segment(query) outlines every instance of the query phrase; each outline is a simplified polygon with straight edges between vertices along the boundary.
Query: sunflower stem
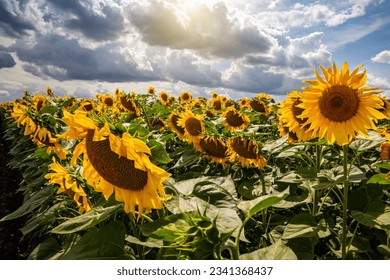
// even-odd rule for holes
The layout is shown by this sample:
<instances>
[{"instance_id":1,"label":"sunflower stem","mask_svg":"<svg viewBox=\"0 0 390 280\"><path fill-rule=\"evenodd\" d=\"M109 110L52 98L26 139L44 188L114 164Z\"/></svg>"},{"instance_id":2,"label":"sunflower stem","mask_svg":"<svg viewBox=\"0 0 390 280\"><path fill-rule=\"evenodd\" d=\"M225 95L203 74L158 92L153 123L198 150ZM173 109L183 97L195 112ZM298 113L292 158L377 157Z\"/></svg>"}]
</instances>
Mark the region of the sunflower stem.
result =
<instances>
[{"instance_id":1,"label":"sunflower stem","mask_svg":"<svg viewBox=\"0 0 390 280\"><path fill-rule=\"evenodd\" d=\"M346 242L347 236L347 228L348 230L347 221L347 209L348 201L349 187L348 156L348 145L344 145L346 146L343 146L343 166L344 176L343 197L342 206L343 212L342 227L341 246L342 260L346 259L347 253L347 246Z\"/></svg>"},{"instance_id":2,"label":"sunflower stem","mask_svg":"<svg viewBox=\"0 0 390 280\"><path fill-rule=\"evenodd\" d=\"M316 145L316 172L318 173L320 172L321 160L322 150L322 146L320 145ZM319 190L314 190L313 196L313 215L314 215L318 212L318 208L320 192Z\"/></svg>"}]
</instances>

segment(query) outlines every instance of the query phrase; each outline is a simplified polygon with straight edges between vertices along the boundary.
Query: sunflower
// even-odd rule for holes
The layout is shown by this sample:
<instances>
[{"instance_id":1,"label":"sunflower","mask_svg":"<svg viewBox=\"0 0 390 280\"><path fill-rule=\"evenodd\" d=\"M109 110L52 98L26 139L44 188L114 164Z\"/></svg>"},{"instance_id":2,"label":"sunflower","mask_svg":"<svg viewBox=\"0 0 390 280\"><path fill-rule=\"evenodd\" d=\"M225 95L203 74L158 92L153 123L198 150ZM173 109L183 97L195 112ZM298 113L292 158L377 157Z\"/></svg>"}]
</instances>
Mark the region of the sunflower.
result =
<instances>
[{"instance_id":1,"label":"sunflower","mask_svg":"<svg viewBox=\"0 0 390 280\"><path fill-rule=\"evenodd\" d=\"M92 113L94 109L94 105L93 101L87 98L83 98L85 99L82 99L80 103L80 107L87 112Z\"/></svg>"},{"instance_id":2,"label":"sunflower","mask_svg":"<svg viewBox=\"0 0 390 280\"><path fill-rule=\"evenodd\" d=\"M381 151L380 152L380 157L382 161L389 160L390 158L390 141L385 141L387 142L383 142L380 146Z\"/></svg>"},{"instance_id":3,"label":"sunflower","mask_svg":"<svg viewBox=\"0 0 390 280\"><path fill-rule=\"evenodd\" d=\"M178 98L180 102L184 103L191 102L193 98L193 96L187 91L183 91L185 92L181 92Z\"/></svg>"},{"instance_id":4,"label":"sunflower","mask_svg":"<svg viewBox=\"0 0 390 280\"><path fill-rule=\"evenodd\" d=\"M46 151L48 155L50 155L52 151L62 160L66 159L66 155L68 154L68 151L63 149L61 144L60 143L60 139L52 135L52 133L44 127L37 125L35 131L35 133L30 135L33 142L36 143L39 148L43 147L47 147Z\"/></svg>"},{"instance_id":5,"label":"sunflower","mask_svg":"<svg viewBox=\"0 0 390 280\"><path fill-rule=\"evenodd\" d=\"M244 114L241 113L233 108L229 108L220 116L225 119L223 122L226 127L232 132L236 130L238 130L243 129L249 125L250 121L248 117Z\"/></svg>"},{"instance_id":6,"label":"sunflower","mask_svg":"<svg viewBox=\"0 0 390 280\"><path fill-rule=\"evenodd\" d=\"M169 103L169 97L170 97L168 93L164 91L163 91L159 93L159 98L162 104L165 106Z\"/></svg>"},{"instance_id":7,"label":"sunflower","mask_svg":"<svg viewBox=\"0 0 390 280\"><path fill-rule=\"evenodd\" d=\"M224 102L223 106L226 108L231 107L235 105L234 101L233 101L230 99L226 99Z\"/></svg>"},{"instance_id":8,"label":"sunflower","mask_svg":"<svg viewBox=\"0 0 390 280\"><path fill-rule=\"evenodd\" d=\"M38 112L42 109L42 106L43 108L46 101L46 97L40 94L35 95L32 99L32 101L34 105L35 110Z\"/></svg>"},{"instance_id":9,"label":"sunflower","mask_svg":"<svg viewBox=\"0 0 390 280\"><path fill-rule=\"evenodd\" d=\"M285 122L284 124L282 120L280 120L278 124L278 129L279 133L281 136L282 137L288 134L288 142L291 143L295 143L301 141L298 137L297 134L289 130L289 128Z\"/></svg>"},{"instance_id":10,"label":"sunflower","mask_svg":"<svg viewBox=\"0 0 390 280\"><path fill-rule=\"evenodd\" d=\"M339 71L335 64L327 69L321 66L322 71L324 75L324 80L315 69L316 80L305 81L309 86L303 88L304 92L301 95L302 104L297 105L304 110L300 116L302 118L307 118L306 124L310 125L310 128L317 137L326 139L330 144L335 143L342 145L348 145L355 137L356 133L366 136L368 129L376 129L375 122L386 117L380 110L383 110L383 101L377 96L380 92L375 88L364 86L366 79L366 72L358 73L362 66L358 66L351 74L346 61Z\"/></svg>"},{"instance_id":11,"label":"sunflower","mask_svg":"<svg viewBox=\"0 0 390 280\"><path fill-rule=\"evenodd\" d=\"M155 88L153 86L149 86L147 90L148 94L153 95L155 94Z\"/></svg>"},{"instance_id":12,"label":"sunflower","mask_svg":"<svg viewBox=\"0 0 390 280\"><path fill-rule=\"evenodd\" d=\"M185 132L184 128L178 125L178 122L180 119L181 118L179 113L173 112L172 112L168 118L168 125L175 133L180 139L184 141L185 139Z\"/></svg>"},{"instance_id":13,"label":"sunflower","mask_svg":"<svg viewBox=\"0 0 390 280\"><path fill-rule=\"evenodd\" d=\"M202 153L202 155L208 159L212 162L218 163L222 165L224 169L225 167L226 169L228 158L229 160L228 152L228 148L222 139L212 136L205 136L200 139L199 143L195 149Z\"/></svg>"},{"instance_id":14,"label":"sunflower","mask_svg":"<svg viewBox=\"0 0 390 280\"><path fill-rule=\"evenodd\" d=\"M308 130L308 125L303 125L308 119L303 119L299 117L303 111L303 109L297 106L302 103L301 99L301 95L298 91L294 90L288 94L286 99L283 102L280 109L278 111L279 117L279 121L282 125L283 129L279 131L283 137L287 132L290 134L294 133L295 136L291 135L293 140L297 137L297 141L306 141L311 139L311 134ZM294 142L296 141L289 141Z\"/></svg>"},{"instance_id":15,"label":"sunflower","mask_svg":"<svg viewBox=\"0 0 390 280\"><path fill-rule=\"evenodd\" d=\"M255 97L256 98L251 98L253 99L249 101L249 105L251 109L265 116L268 115L269 111L269 109L267 105L259 98Z\"/></svg>"},{"instance_id":16,"label":"sunflower","mask_svg":"<svg viewBox=\"0 0 390 280\"><path fill-rule=\"evenodd\" d=\"M227 144L229 148L230 160L232 162L236 161L240 162L242 166L247 167L252 165L256 166L260 169L263 169L267 165L267 161L264 157L259 150L259 146L255 141L246 139L242 137L234 137L236 138L229 139Z\"/></svg>"},{"instance_id":17,"label":"sunflower","mask_svg":"<svg viewBox=\"0 0 390 280\"><path fill-rule=\"evenodd\" d=\"M213 97L209 102L209 106L211 107L212 111L216 113L219 112L223 109L224 103L223 104L222 100L220 96L216 96L218 97Z\"/></svg>"},{"instance_id":18,"label":"sunflower","mask_svg":"<svg viewBox=\"0 0 390 280\"><path fill-rule=\"evenodd\" d=\"M383 102L382 107L383 108L379 110L379 111L386 115L388 118L390 115L390 104L387 98L382 96L379 96L379 97L382 101Z\"/></svg>"},{"instance_id":19,"label":"sunflower","mask_svg":"<svg viewBox=\"0 0 390 280\"><path fill-rule=\"evenodd\" d=\"M138 117L141 115L140 110L137 105L133 97L130 97L122 93L121 93L116 97L119 99L120 107L122 110L127 112L132 115L136 115Z\"/></svg>"},{"instance_id":20,"label":"sunflower","mask_svg":"<svg viewBox=\"0 0 390 280\"><path fill-rule=\"evenodd\" d=\"M73 138L80 138L84 139L76 146L71 162L75 167L78 157L83 153L83 176L92 187L97 191L102 193L107 200L115 192L115 200L124 202L124 209L127 213L131 212L135 217L136 207L138 205L138 219L142 213L151 211L151 209L161 209L163 206L162 201L167 199L162 183L170 174L155 165L150 161L149 156L151 152L147 145L139 139L132 137L129 133L124 133L122 137L112 134L107 123L102 128L98 128L92 119L87 117L85 113L78 111L73 115L64 110L64 115L63 120L68 124L69 130L62 137L66 139Z\"/></svg>"},{"instance_id":21,"label":"sunflower","mask_svg":"<svg viewBox=\"0 0 390 280\"><path fill-rule=\"evenodd\" d=\"M102 97L102 102L105 106L109 107L113 107L115 103L114 104L114 99L112 95L108 93L107 93L103 96Z\"/></svg>"},{"instance_id":22,"label":"sunflower","mask_svg":"<svg viewBox=\"0 0 390 280\"><path fill-rule=\"evenodd\" d=\"M53 97L54 95L54 94L50 86L49 85L46 89L47 94L49 97Z\"/></svg>"},{"instance_id":23,"label":"sunflower","mask_svg":"<svg viewBox=\"0 0 390 280\"><path fill-rule=\"evenodd\" d=\"M199 141L201 136L205 129L202 115L198 115L189 110L186 111L180 114L180 118L177 123L177 125L183 128L184 128L184 138L190 143L192 143L196 145Z\"/></svg>"},{"instance_id":24,"label":"sunflower","mask_svg":"<svg viewBox=\"0 0 390 280\"><path fill-rule=\"evenodd\" d=\"M264 102L268 102L270 99L271 98L270 95L269 95L265 93L261 92L260 94L259 92L256 96L256 98Z\"/></svg>"},{"instance_id":25,"label":"sunflower","mask_svg":"<svg viewBox=\"0 0 390 280\"><path fill-rule=\"evenodd\" d=\"M250 99L246 97L244 97L240 99L239 104L240 109L249 108L250 108L249 102L250 104Z\"/></svg>"},{"instance_id":26,"label":"sunflower","mask_svg":"<svg viewBox=\"0 0 390 280\"><path fill-rule=\"evenodd\" d=\"M53 158L53 163L50 164L50 169L55 172L47 173L45 176L46 180L47 178L51 184L56 184L61 185L57 192L57 194L65 192L77 205L80 213L82 213L90 211L92 206L88 199L87 195L81 186L79 186L75 177L70 174L67 168L56 162L55 158Z\"/></svg>"},{"instance_id":27,"label":"sunflower","mask_svg":"<svg viewBox=\"0 0 390 280\"><path fill-rule=\"evenodd\" d=\"M212 98L217 98L219 96L217 92L212 92L211 95Z\"/></svg>"}]
</instances>

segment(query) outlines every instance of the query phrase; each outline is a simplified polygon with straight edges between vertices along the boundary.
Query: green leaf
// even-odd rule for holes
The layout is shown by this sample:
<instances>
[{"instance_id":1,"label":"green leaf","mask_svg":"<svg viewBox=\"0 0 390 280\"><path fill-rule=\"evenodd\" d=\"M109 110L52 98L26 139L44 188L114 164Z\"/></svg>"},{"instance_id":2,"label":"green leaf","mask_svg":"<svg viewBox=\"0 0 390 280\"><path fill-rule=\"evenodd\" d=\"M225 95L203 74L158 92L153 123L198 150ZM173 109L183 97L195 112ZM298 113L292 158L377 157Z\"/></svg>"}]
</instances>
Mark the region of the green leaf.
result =
<instances>
[{"instance_id":1,"label":"green leaf","mask_svg":"<svg viewBox=\"0 0 390 280\"><path fill-rule=\"evenodd\" d=\"M94 226L114 214L122 205L121 204L117 204L106 208L99 206L93 208L88 212L70 219L61 224L54 228L51 232L58 234L67 234L76 232L90 228Z\"/></svg>"},{"instance_id":2,"label":"green leaf","mask_svg":"<svg viewBox=\"0 0 390 280\"><path fill-rule=\"evenodd\" d=\"M289 239L286 244L289 248L291 248L299 260L313 260L314 256L314 249L318 238L304 238L303 237L299 238Z\"/></svg>"},{"instance_id":3,"label":"green leaf","mask_svg":"<svg viewBox=\"0 0 390 280\"><path fill-rule=\"evenodd\" d=\"M61 260L104 259L117 259L125 253L123 248L126 229L123 223L118 221L114 221L106 225L100 229L94 228L89 229L87 233L81 237L73 247L60 258Z\"/></svg>"},{"instance_id":4,"label":"green leaf","mask_svg":"<svg viewBox=\"0 0 390 280\"><path fill-rule=\"evenodd\" d=\"M45 187L33 195L26 201L16 210L12 213L9 214L1 219L0 221L4 221L18 218L33 211L35 209L40 206L47 200L52 197L53 194L56 190L56 188L50 187Z\"/></svg>"},{"instance_id":5,"label":"green leaf","mask_svg":"<svg viewBox=\"0 0 390 280\"><path fill-rule=\"evenodd\" d=\"M243 201L238 204L238 208L244 212L247 217L250 217L262 210L272 206L278 203L284 199L289 195L289 188L287 188L287 189L280 193L276 195L268 195L262 196L252 200L247 201Z\"/></svg>"},{"instance_id":6,"label":"green leaf","mask_svg":"<svg viewBox=\"0 0 390 280\"><path fill-rule=\"evenodd\" d=\"M374 202L370 203L366 212L365 213L360 211L354 210L351 213L352 217L362 224L369 227L373 227L378 229L389 230L390 228L390 207L387 205L380 202Z\"/></svg>"},{"instance_id":7,"label":"green leaf","mask_svg":"<svg viewBox=\"0 0 390 280\"><path fill-rule=\"evenodd\" d=\"M349 146L350 148L355 150L361 152L374 148L378 147L382 142L386 141L386 138L381 136L379 133L370 130L367 137L359 135L356 140L352 142Z\"/></svg>"},{"instance_id":8,"label":"green leaf","mask_svg":"<svg viewBox=\"0 0 390 280\"><path fill-rule=\"evenodd\" d=\"M370 178L367 182L367 184L377 184L386 185L390 184L390 180L388 179L387 178L386 174L382 173L378 174L376 174L371 177Z\"/></svg>"},{"instance_id":9,"label":"green leaf","mask_svg":"<svg viewBox=\"0 0 390 280\"><path fill-rule=\"evenodd\" d=\"M388 258L390 258L390 247L387 246L383 244L382 244L378 246L377 247L377 251L381 254L387 257Z\"/></svg>"},{"instance_id":10,"label":"green leaf","mask_svg":"<svg viewBox=\"0 0 390 280\"><path fill-rule=\"evenodd\" d=\"M30 260L46 260L50 259L50 258L61 250L61 246L58 243L54 237L50 237L44 241L37 246L31 253L28 258Z\"/></svg>"},{"instance_id":11,"label":"green leaf","mask_svg":"<svg viewBox=\"0 0 390 280\"><path fill-rule=\"evenodd\" d=\"M264 248L246 254L242 254L240 257L241 260L297 260L297 256L295 254L292 249L285 245L280 240L275 243L274 244Z\"/></svg>"},{"instance_id":12,"label":"green leaf","mask_svg":"<svg viewBox=\"0 0 390 280\"><path fill-rule=\"evenodd\" d=\"M147 241L142 241L137 238L133 236L130 235L126 237L125 240L130 243L139 245L144 246L150 248L161 248L163 245L163 241L151 238L150 239L149 237Z\"/></svg>"},{"instance_id":13,"label":"green leaf","mask_svg":"<svg viewBox=\"0 0 390 280\"><path fill-rule=\"evenodd\" d=\"M43 115L44 114L54 115L54 113L56 113L59 109L55 106L44 106L46 107L42 107L39 112Z\"/></svg>"},{"instance_id":14,"label":"green leaf","mask_svg":"<svg viewBox=\"0 0 390 280\"><path fill-rule=\"evenodd\" d=\"M148 146L150 147L152 154L152 158L151 156L152 161L163 164L166 164L172 161L172 159L170 158L163 145L157 141L153 139L150 139L148 142Z\"/></svg>"},{"instance_id":15,"label":"green leaf","mask_svg":"<svg viewBox=\"0 0 390 280\"><path fill-rule=\"evenodd\" d=\"M56 204L51 207L42 213L37 213L39 214L35 217L24 226L20 229L23 235L26 235L34 230L38 227L51 220L54 220L58 211L62 209L65 209L66 201L62 201L62 202Z\"/></svg>"},{"instance_id":16,"label":"green leaf","mask_svg":"<svg viewBox=\"0 0 390 280\"><path fill-rule=\"evenodd\" d=\"M309 213L302 213L293 217L289 222L286 227L282 236L282 239L286 240L301 237L311 237L316 236L319 229L315 220L313 216Z\"/></svg>"},{"instance_id":17,"label":"green leaf","mask_svg":"<svg viewBox=\"0 0 390 280\"><path fill-rule=\"evenodd\" d=\"M303 182L303 184L298 186L291 185L290 188L290 194L283 200L273 206L273 207L286 209L294 207L301 204L310 203L312 200L312 196L310 191L309 190L309 186L305 187L307 184L308 186L307 182Z\"/></svg>"}]
</instances>

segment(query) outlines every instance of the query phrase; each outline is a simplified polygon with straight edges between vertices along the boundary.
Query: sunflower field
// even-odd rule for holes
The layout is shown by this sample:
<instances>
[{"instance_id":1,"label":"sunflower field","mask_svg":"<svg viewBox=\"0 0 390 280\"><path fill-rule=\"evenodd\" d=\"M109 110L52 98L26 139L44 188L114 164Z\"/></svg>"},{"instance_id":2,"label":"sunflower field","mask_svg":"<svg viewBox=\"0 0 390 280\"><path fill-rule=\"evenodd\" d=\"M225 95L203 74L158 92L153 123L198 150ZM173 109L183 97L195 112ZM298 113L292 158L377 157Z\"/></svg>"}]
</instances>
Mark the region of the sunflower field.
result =
<instances>
[{"instance_id":1,"label":"sunflower field","mask_svg":"<svg viewBox=\"0 0 390 280\"><path fill-rule=\"evenodd\" d=\"M182 92L176 97L166 92L158 92L151 86L145 94L127 93L117 89L115 93L97 94L95 98L59 97L48 87L45 94L25 92L24 98L1 104L2 133L9 148L8 166L21 174L20 184L14 187L14 194L23 194L23 202L16 210L1 218L0 224L23 217L22 240L30 245L22 254L27 259L128 259L137 260L206 259L265 260L390 259L390 105L379 89L366 86L366 72L359 67L351 72L345 62L340 68L334 65L314 71L316 79L305 81L301 91L292 90L283 102L277 104L267 93L260 93L252 98L231 99L213 92L209 98L201 97L195 99L190 92Z\"/></svg>"}]
</instances>

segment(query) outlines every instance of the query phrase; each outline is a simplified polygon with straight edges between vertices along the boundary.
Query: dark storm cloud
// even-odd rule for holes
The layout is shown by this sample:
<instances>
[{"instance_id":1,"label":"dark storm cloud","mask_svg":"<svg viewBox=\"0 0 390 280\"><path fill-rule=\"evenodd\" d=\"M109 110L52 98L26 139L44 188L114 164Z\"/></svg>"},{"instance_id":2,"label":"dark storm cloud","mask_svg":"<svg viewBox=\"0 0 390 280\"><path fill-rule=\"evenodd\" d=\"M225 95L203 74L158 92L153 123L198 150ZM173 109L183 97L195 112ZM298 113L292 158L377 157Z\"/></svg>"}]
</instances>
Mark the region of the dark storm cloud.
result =
<instances>
[{"instance_id":1,"label":"dark storm cloud","mask_svg":"<svg viewBox=\"0 0 390 280\"><path fill-rule=\"evenodd\" d=\"M80 1L72 0L48 0L48 1L53 9L50 13L54 14L53 17L55 17L55 14L62 13L65 11L74 16L67 18L63 18L61 24L70 29L79 31L86 37L99 41L114 40L119 38L124 30L124 18L120 9L106 5L101 6L98 13L90 7L83 6ZM87 2L86 3L92 4L92 2Z\"/></svg>"},{"instance_id":2,"label":"dark storm cloud","mask_svg":"<svg viewBox=\"0 0 390 280\"><path fill-rule=\"evenodd\" d=\"M7 49L16 52L19 59L24 62L24 69L29 72L42 77L48 76L58 80L74 79L87 80L96 80L112 82L161 80L161 75L158 69L146 70L141 68L138 64L133 61L126 61L123 56L113 50L111 46L107 45L94 49L89 49L81 46L77 40L67 38L57 35L50 35L45 37L37 38L37 42L34 46L30 46L19 40L12 46Z\"/></svg>"},{"instance_id":3,"label":"dark storm cloud","mask_svg":"<svg viewBox=\"0 0 390 280\"><path fill-rule=\"evenodd\" d=\"M15 66L16 64L13 58L10 54L6 52L0 51L0 68L9 68Z\"/></svg>"},{"instance_id":4,"label":"dark storm cloud","mask_svg":"<svg viewBox=\"0 0 390 280\"><path fill-rule=\"evenodd\" d=\"M11 0L0 0L0 28L9 36L19 38L28 34L27 31L31 30L35 30L34 25L26 19L24 11L26 7L25 5L25 1L19 1L15 2Z\"/></svg>"}]
</instances>

